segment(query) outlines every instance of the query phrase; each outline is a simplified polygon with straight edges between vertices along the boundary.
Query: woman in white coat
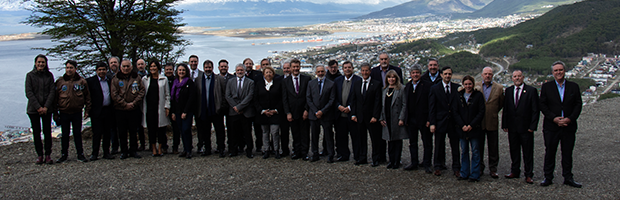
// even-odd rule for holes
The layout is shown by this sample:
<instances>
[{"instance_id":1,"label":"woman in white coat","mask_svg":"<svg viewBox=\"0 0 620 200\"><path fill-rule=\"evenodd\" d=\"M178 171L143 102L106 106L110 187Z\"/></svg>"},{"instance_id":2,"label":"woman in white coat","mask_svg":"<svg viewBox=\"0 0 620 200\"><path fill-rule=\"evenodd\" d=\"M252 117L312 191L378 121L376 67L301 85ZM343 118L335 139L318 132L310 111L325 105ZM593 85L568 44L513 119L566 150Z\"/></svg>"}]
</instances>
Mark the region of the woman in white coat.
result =
<instances>
[{"instance_id":1,"label":"woman in white coat","mask_svg":"<svg viewBox=\"0 0 620 200\"><path fill-rule=\"evenodd\" d=\"M165 76L160 76L162 65L156 60L151 60L149 67L149 75L144 77L143 80L144 85L147 90L143 102L143 121L142 125L147 128L148 132L149 142L151 146L152 154L155 157L162 156L162 145L167 144L166 128L170 123L167 116L168 116L170 107L170 92L167 79Z\"/></svg>"}]
</instances>

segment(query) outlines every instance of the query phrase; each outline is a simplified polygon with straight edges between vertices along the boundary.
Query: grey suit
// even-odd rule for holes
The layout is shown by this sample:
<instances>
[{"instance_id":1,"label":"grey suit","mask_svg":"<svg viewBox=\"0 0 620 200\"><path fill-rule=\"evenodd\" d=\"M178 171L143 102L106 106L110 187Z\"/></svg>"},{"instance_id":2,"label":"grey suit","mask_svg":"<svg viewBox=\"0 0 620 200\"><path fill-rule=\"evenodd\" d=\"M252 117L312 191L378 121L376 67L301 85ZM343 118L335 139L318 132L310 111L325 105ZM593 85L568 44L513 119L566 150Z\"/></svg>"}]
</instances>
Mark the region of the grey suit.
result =
<instances>
[{"instance_id":1,"label":"grey suit","mask_svg":"<svg viewBox=\"0 0 620 200\"><path fill-rule=\"evenodd\" d=\"M389 162L388 168L392 168L395 169L399 167L402 153L403 140L408 138L407 126L399 126L399 121L406 122L407 108L406 106L407 102L405 91L405 87L404 86L399 89L394 89L391 98L391 102L388 102L387 95L389 91L389 88L384 88L381 94L382 98L382 107L380 120L386 122L386 126L383 126L382 135L382 139L388 141L388 148Z\"/></svg>"},{"instance_id":2,"label":"grey suit","mask_svg":"<svg viewBox=\"0 0 620 200\"><path fill-rule=\"evenodd\" d=\"M334 154L334 138L332 126L335 115L333 114L334 110L335 94L336 89L333 81L323 78L323 85L321 89L318 79L311 80L308 84L308 90L306 95L306 99L308 106L309 118L311 123L312 139L312 150L314 159L318 159L319 151L318 144L320 132L320 126L322 126L324 131L324 140L326 140L327 147L326 147L330 161L332 161ZM316 114L319 110L323 113L321 118L317 118Z\"/></svg>"},{"instance_id":3,"label":"grey suit","mask_svg":"<svg viewBox=\"0 0 620 200\"><path fill-rule=\"evenodd\" d=\"M251 153L253 148L253 139L251 134L252 130L250 118L254 117L256 112L252 102L255 88L253 80L243 77L241 92L238 91L238 78L233 78L229 79L226 88L226 99L230 107L229 110L229 117L227 123L232 126L228 126L228 138L229 152L233 155L237 154L238 147L242 140L247 146L246 150L247 157L251 157ZM239 113L234 110L235 106L238 109Z\"/></svg>"}]
</instances>

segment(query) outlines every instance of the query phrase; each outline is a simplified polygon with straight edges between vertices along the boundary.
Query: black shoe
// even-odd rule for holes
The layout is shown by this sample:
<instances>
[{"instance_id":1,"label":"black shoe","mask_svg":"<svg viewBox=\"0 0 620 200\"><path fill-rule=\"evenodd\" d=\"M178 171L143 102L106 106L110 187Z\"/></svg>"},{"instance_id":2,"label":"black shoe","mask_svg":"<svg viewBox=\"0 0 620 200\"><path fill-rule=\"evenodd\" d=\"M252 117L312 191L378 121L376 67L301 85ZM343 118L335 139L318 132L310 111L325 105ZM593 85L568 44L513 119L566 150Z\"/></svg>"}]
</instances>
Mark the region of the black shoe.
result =
<instances>
[{"instance_id":1,"label":"black shoe","mask_svg":"<svg viewBox=\"0 0 620 200\"><path fill-rule=\"evenodd\" d=\"M181 154L180 152L178 156L181 157L186 157L187 156L187 152L181 152Z\"/></svg>"},{"instance_id":2,"label":"black shoe","mask_svg":"<svg viewBox=\"0 0 620 200\"><path fill-rule=\"evenodd\" d=\"M377 161L373 161L371 165L371 167L375 167L379 166L379 162Z\"/></svg>"},{"instance_id":3,"label":"black shoe","mask_svg":"<svg viewBox=\"0 0 620 200\"><path fill-rule=\"evenodd\" d=\"M365 159L363 160L359 160L355 162L355 165L359 165L368 164L367 160Z\"/></svg>"},{"instance_id":4,"label":"black shoe","mask_svg":"<svg viewBox=\"0 0 620 200\"><path fill-rule=\"evenodd\" d=\"M581 188L582 186L583 185L579 183L574 181L575 180L569 179L571 180L565 180L563 184L566 185L571 186L577 188Z\"/></svg>"},{"instance_id":5,"label":"black shoe","mask_svg":"<svg viewBox=\"0 0 620 200\"><path fill-rule=\"evenodd\" d=\"M468 180L468 178L466 177L458 177L457 180Z\"/></svg>"},{"instance_id":6,"label":"black shoe","mask_svg":"<svg viewBox=\"0 0 620 200\"><path fill-rule=\"evenodd\" d=\"M109 153L112 155L118 154L120 152L116 149L114 149Z\"/></svg>"},{"instance_id":7,"label":"black shoe","mask_svg":"<svg viewBox=\"0 0 620 200\"><path fill-rule=\"evenodd\" d=\"M90 160L86 159L84 155L78 155L77 157L78 161L80 161L84 163L89 161Z\"/></svg>"},{"instance_id":8,"label":"black shoe","mask_svg":"<svg viewBox=\"0 0 620 200\"><path fill-rule=\"evenodd\" d=\"M302 158L302 156L297 154L293 154L291 157L291 159L295 160L298 159Z\"/></svg>"},{"instance_id":9,"label":"black shoe","mask_svg":"<svg viewBox=\"0 0 620 200\"><path fill-rule=\"evenodd\" d=\"M398 169L400 166L400 164L396 163L397 164L393 164L392 169Z\"/></svg>"},{"instance_id":10,"label":"black shoe","mask_svg":"<svg viewBox=\"0 0 620 200\"><path fill-rule=\"evenodd\" d=\"M544 187L545 187L550 185L554 183L551 182L553 181L549 179L545 179L539 184Z\"/></svg>"},{"instance_id":11,"label":"black shoe","mask_svg":"<svg viewBox=\"0 0 620 200\"><path fill-rule=\"evenodd\" d=\"M270 152L269 154L269 152L265 152L262 157L264 159L270 158L269 157Z\"/></svg>"},{"instance_id":12,"label":"black shoe","mask_svg":"<svg viewBox=\"0 0 620 200\"><path fill-rule=\"evenodd\" d=\"M347 157L341 156L339 157L338 157L336 161L341 162L349 161L349 158Z\"/></svg>"},{"instance_id":13,"label":"black shoe","mask_svg":"<svg viewBox=\"0 0 620 200\"><path fill-rule=\"evenodd\" d=\"M324 151L321 151L319 154L319 156L325 156L328 154Z\"/></svg>"},{"instance_id":14,"label":"black shoe","mask_svg":"<svg viewBox=\"0 0 620 200\"><path fill-rule=\"evenodd\" d=\"M108 160L115 159L115 157L109 154L104 154L102 158L105 159L110 159Z\"/></svg>"},{"instance_id":15,"label":"black shoe","mask_svg":"<svg viewBox=\"0 0 620 200\"><path fill-rule=\"evenodd\" d=\"M329 156L327 162L328 163L333 163L334 161L333 156Z\"/></svg>"},{"instance_id":16,"label":"black shoe","mask_svg":"<svg viewBox=\"0 0 620 200\"><path fill-rule=\"evenodd\" d=\"M310 160L310 157L308 156L302 158L303 161L306 161Z\"/></svg>"},{"instance_id":17,"label":"black shoe","mask_svg":"<svg viewBox=\"0 0 620 200\"><path fill-rule=\"evenodd\" d=\"M429 174L433 173L432 169L429 167L425 167L425 173Z\"/></svg>"},{"instance_id":18,"label":"black shoe","mask_svg":"<svg viewBox=\"0 0 620 200\"><path fill-rule=\"evenodd\" d=\"M192 152L188 152L185 157L187 159L191 159L192 157Z\"/></svg>"},{"instance_id":19,"label":"black shoe","mask_svg":"<svg viewBox=\"0 0 620 200\"><path fill-rule=\"evenodd\" d=\"M417 163L411 163L411 164L405 167L404 170L409 171L413 170L417 170L418 168L418 167Z\"/></svg>"},{"instance_id":20,"label":"black shoe","mask_svg":"<svg viewBox=\"0 0 620 200\"><path fill-rule=\"evenodd\" d=\"M61 163L67 161L67 155L63 155L55 162L57 163Z\"/></svg>"},{"instance_id":21,"label":"black shoe","mask_svg":"<svg viewBox=\"0 0 620 200\"><path fill-rule=\"evenodd\" d=\"M140 145L137 150L138 151L144 151L145 149L144 145Z\"/></svg>"},{"instance_id":22,"label":"black shoe","mask_svg":"<svg viewBox=\"0 0 620 200\"><path fill-rule=\"evenodd\" d=\"M310 162L314 162L320 160L319 156L313 156L310 158Z\"/></svg>"},{"instance_id":23,"label":"black shoe","mask_svg":"<svg viewBox=\"0 0 620 200\"><path fill-rule=\"evenodd\" d=\"M388 162L387 169L392 169L394 165L394 163L393 165L391 161L389 164Z\"/></svg>"},{"instance_id":24,"label":"black shoe","mask_svg":"<svg viewBox=\"0 0 620 200\"><path fill-rule=\"evenodd\" d=\"M120 159L125 159L129 157L130 156L126 153L121 153Z\"/></svg>"},{"instance_id":25,"label":"black shoe","mask_svg":"<svg viewBox=\"0 0 620 200\"><path fill-rule=\"evenodd\" d=\"M275 155L275 159L280 159L281 157L280 153L276 152Z\"/></svg>"},{"instance_id":26,"label":"black shoe","mask_svg":"<svg viewBox=\"0 0 620 200\"><path fill-rule=\"evenodd\" d=\"M131 157L138 158L136 159L142 158L140 155L135 152L134 152L130 154Z\"/></svg>"},{"instance_id":27,"label":"black shoe","mask_svg":"<svg viewBox=\"0 0 620 200\"><path fill-rule=\"evenodd\" d=\"M475 179L469 179L469 182L479 182L479 180Z\"/></svg>"},{"instance_id":28,"label":"black shoe","mask_svg":"<svg viewBox=\"0 0 620 200\"><path fill-rule=\"evenodd\" d=\"M247 152L246 155L246 157L252 159L250 158L254 158L254 156L251 152Z\"/></svg>"},{"instance_id":29,"label":"black shoe","mask_svg":"<svg viewBox=\"0 0 620 200\"><path fill-rule=\"evenodd\" d=\"M224 158L225 156L225 154L223 150L219 152L219 156L220 158Z\"/></svg>"},{"instance_id":30,"label":"black shoe","mask_svg":"<svg viewBox=\"0 0 620 200\"><path fill-rule=\"evenodd\" d=\"M283 156L284 157L289 155L289 151L287 150L282 150L281 156Z\"/></svg>"},{"instance_id":31,"label":"black shoe","mask_svg":"<svg viewBox=\"0 0 620 200\"><path fill-rule=\"evenodd\" d=\"M229 157L233 157L238 156L238 153L234 152L232 153L231 154L230 152Z\"/></svg>"},{"instance_id":32,"label":"black shoe","mask_svg":"<svg viewBox=\"0 0 620 200\"><path fill-rule=\"evenodd\" d=\"M94 161L99 160L98 156L95 155L91 155L89 158L90 161Z\"/></svg>"},{"instance_id":33,"label":"black shoe","mask_svg":"<svg viewBox=\"0 0 620 200\"><path fill-rule=\"evenodd\" d=\"M211 151L203 151L201 154L201 156L208 156L212 154Z\"/></svg>"}]
</instances>

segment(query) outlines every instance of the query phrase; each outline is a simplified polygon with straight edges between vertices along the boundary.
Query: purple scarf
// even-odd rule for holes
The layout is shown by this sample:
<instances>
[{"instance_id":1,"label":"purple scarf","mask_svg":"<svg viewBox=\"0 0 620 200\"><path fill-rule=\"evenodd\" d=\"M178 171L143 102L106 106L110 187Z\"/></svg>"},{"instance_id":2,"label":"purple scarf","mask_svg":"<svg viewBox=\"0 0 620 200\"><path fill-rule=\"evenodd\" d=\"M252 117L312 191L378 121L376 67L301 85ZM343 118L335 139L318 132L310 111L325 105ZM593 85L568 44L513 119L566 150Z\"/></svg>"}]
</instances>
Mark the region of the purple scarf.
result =
<instances>
[{"instance_id":1,"label":"purple scarf","mask_svg":"<svg viewBox=\"0 0 620 200\"><path fill-rule=\"evenodd\" d=\"M172 99L178 101L180 93L181 88L188 82L189 78L190 77L184 77L181 82L177 81L178 79L173 81L173 84L171 94Z\"/></svg>"}]
</instances>

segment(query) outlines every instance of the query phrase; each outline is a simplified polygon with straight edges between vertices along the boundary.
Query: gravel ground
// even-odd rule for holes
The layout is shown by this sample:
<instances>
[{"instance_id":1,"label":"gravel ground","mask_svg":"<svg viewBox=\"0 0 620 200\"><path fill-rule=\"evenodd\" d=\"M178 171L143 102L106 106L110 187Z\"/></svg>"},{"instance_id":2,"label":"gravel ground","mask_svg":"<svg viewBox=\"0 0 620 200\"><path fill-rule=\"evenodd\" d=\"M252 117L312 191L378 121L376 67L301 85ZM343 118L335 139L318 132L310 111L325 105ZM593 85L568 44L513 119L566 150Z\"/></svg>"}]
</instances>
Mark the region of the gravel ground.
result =
<instances>
[{"instance_id":1,"label":"gravel ground","mask_svg":"<svg viewBox=\"0 0 620 200\"><path fill-rule=\"evenodd\" d=\"M585 106L580 118L574 155L574 179L585 186L579 190L562 184L560 158L558 154L554 184L548 187L542 187L537 184L543 179L542 171L544 148L541 126L535 136L535 185L526 184L522 178L510 180L504 178L492 179L486 171L478 183L460 182L446 170L441 177L425 174L423 170L410 171L386 169L384 165L374 168L369 165L355 166L353 161L328 164L325 157L314 163L286 158L277 160L272 157L264 160L257 154L252 160L243 156L220 158L214 155L187 159L168 154L160 158L149 157L149 152L141 152L143 159L105 160L83 163L76 161L74 146L71 144L69 161L61 164L45 165L34 165L36 155L32 143L23 143L0 147L0 173L0 199L87 199L215 199L417 199L607 199L620 199L619 179L620 172L617 168L620 164L620 137L618 133L620 114L620 97ZM500 132L500 158L499 175L510 172L510 160L506 133ZM60 140L54 140L54 159L59 158ZM403 148L403 166L410 162L408 147ZM91 141L85 141L85 152L90 153ZM448 145L447 154L447 163L451 163Z\"/></svg>"}]
</instances>

